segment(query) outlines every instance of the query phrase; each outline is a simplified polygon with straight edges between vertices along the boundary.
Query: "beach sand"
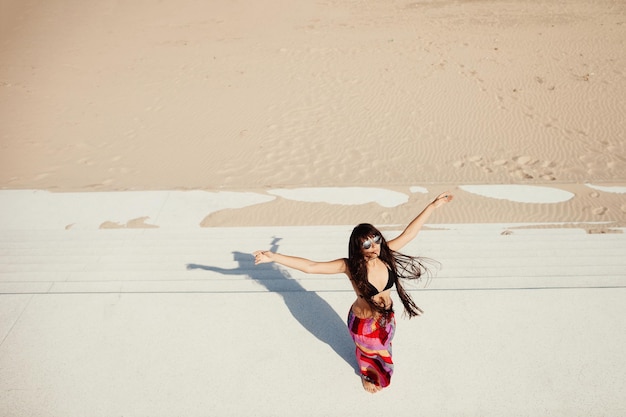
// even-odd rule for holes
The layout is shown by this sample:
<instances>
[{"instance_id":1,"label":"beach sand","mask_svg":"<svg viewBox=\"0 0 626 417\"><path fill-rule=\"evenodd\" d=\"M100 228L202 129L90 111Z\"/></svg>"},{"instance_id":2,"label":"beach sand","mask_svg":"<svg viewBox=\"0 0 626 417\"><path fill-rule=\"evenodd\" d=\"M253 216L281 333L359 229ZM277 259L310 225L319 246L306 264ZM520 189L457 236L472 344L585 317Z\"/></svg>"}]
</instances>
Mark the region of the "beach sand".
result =
<instances>
[{"instance_id":1,"label":"beach sand","mask_svg":"<svg viewBox=\"0 0 626 417\"><path fill-rule=\"evenodd\" d=\"M381 225L405 223L437 193L449 188L457 197L455 204L431 219L435 222L569 222L626 225L626 35L626 4L622 1L519 2L509 1L281 1L247 2L150 1L94 4L77 1L1 1L0 6L0 113L1 117L0 188L6 190L45 190L57 193L156 190L191 190L253 192L276 197L256 205L210 212L197 221L203 226L349 224L365 221ZM393 190L406 195L406 202L387 208L375 202L348 204L330 202L323 195L315 202L275 195L271 190L356 188ZM568 200L519 202L467 188L494 185L539 186L572 193Z\"/></svg>"}]
</instances>

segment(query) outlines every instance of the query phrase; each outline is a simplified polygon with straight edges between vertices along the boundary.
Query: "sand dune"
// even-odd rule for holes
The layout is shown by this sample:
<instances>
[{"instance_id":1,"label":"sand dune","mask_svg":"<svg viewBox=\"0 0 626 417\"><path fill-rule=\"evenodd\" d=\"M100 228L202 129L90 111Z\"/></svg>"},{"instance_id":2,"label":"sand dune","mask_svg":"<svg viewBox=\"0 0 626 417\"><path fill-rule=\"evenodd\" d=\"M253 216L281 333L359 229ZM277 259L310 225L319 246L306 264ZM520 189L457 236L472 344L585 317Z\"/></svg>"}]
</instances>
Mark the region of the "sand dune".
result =
<instances>
[{"instance_id":1,"label":"sand dune","mask_svg":"<svg viewBox=\"0 0 626 417\"><path fill-rule=\"evenodd\" d=\"M404 2L344 1L286 3L278 0L244 5L230 2L158 2L87 4L76 1L2 1L0 84L2 139L0 155L0 187L4 189L36 189L63 192L145 190L261 191L309 187L371 187L405 191L415 185L435 190L467 185L513 184L553 186L577 195L571 201L553 205L510 205L465 194L463 208L451 211L452 220L484 221L484 216L580 221L624 221L626 208L623 194L591 191L583 184L623 187L626 182L626 67L624 27L626 7L622 1L583 2L433 1ZM338 221L334 208L276 199L267 214L278 211L283 222L299 224L303 211L312 222ZM392 222L403 215L389 214L386 207L362 205L342 208L341 221L365 217ZM276 222L251 208L226 215L216 223Z\"/></svg>"}]
</instances>

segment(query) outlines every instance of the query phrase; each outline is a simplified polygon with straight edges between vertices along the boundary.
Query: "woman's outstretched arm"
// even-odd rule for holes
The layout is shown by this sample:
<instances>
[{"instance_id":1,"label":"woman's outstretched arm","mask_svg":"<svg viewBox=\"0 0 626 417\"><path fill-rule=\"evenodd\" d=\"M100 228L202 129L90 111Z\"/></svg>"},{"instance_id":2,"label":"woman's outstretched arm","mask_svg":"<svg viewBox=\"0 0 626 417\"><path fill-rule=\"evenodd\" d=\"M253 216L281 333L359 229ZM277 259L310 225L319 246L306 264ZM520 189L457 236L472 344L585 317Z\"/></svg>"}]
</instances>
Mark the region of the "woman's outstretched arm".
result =
<instances>
[{"instance_id":1,"label":"woman's outstretched arm","mask_svg":"<svg viewBox=\"0 0 626 417\"><path fill-rule=\"evenodd\" d=\"M435 209L449 202L453 199L453 195L448 192L444 192L436 197L432 202L428 204L420 214L416 218L412 220L402 233L397 237L388 242L389 247L394 251L398 251L416 237L426 221L428 219Z\"/></svg>"},{"instance_id":2,"label":"woman's outstretched arm","mask_svg":"<svg viewBox=\"0 0 626 417\"><path fill-rule=\"evenodd\" d=\"M331 274L346 273L347 267L344 259L338 259L326 262L320 262L314 261L304 258L285 255L269 251L257 251L253 253L255 260L255 264L275 262L285 266L291 268L310 274Z\"/></svg>"}]
</instances>

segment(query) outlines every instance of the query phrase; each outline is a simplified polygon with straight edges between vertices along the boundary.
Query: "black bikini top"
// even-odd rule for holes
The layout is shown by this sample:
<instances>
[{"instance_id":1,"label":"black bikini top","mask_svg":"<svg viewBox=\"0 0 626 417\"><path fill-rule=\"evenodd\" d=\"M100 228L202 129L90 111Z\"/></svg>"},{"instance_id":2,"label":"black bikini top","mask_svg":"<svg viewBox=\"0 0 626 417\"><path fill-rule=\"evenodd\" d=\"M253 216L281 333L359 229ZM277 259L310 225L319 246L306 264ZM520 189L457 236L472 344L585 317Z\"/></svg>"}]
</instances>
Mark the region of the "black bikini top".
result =
<instances>
[{"instance_id":1,"label":"black bikini top","mask_svg":"<svg viewBox=\"0 0 626 417\"><path fill-rule=\"evenodd\" d=\"M396 281L397 277L395 273L389 268L388 269L388 280L386 285L383 290L379 291L375 286L368 281L368 286L370 287L371 291L369 295L369 297L373 297L378 294L392 288Z\"/></svg>"}]
</instances>

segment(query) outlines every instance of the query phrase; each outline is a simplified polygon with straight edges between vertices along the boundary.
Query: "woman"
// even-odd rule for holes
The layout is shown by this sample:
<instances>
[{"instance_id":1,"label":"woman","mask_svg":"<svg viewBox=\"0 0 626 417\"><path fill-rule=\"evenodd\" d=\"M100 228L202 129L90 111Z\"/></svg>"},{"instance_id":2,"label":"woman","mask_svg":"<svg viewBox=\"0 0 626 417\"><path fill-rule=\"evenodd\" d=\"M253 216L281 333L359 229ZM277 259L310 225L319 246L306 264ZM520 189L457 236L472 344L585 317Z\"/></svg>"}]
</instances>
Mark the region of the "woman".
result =
<instances>
[{"instance_id":1,"label":"woman","mask_svg":"<svg viewBox=\"0 0 626 417\"><path fill-rule=\"evenodd\" d=\"M350 310L348 317L348 328L356 346L356 358L359 366L363 386L366 391L374 393L389 385L393 370L391 351L391 344L395 329L395 319L390 294L391 288L395 285L406 314L410 317L418 316L423 312L414 302L398 278L409 279L419 279L427 270L419 258L402 254L397 252L415 238L425 222L435 209L452 200L453 196L447 192L439 195L415 218L409 224L399 236L387 242L380 232L371 224L360 224L354 228L350 237L348 259L344 258L326 262L318 262L303 258L285 255L268 251L254 251L255 264L273 262L311 274L335 274L344 273L349 278L357 297Z\"/></svg>"}]
</instances>

